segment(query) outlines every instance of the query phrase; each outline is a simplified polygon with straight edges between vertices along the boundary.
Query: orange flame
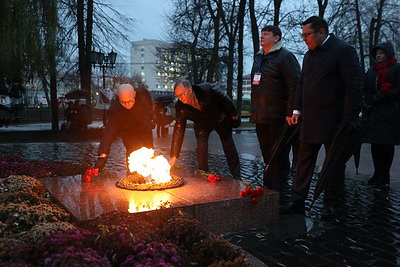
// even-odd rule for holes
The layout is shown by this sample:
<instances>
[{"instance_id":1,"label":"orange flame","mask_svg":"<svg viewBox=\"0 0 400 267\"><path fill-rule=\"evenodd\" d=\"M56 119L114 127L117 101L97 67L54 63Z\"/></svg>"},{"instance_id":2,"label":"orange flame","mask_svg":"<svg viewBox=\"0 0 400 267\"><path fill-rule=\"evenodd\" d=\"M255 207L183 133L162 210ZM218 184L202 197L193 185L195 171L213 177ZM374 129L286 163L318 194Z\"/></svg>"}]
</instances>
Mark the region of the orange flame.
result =
<instances>
[{"instance_id":1,"label":"orange flame","mask_svg":"<svg viewBox=\"0 0 400 267\"><path fill-rule=\"evenodd\" d=\"M146 183L162 183L170 181L172 178L170 172L171 167L166 158L162 156L154 157L154 150L144 147L131 153L128 159L129 166L130 172L136 172L144 177Z\"/></svg>"}]
</instances>

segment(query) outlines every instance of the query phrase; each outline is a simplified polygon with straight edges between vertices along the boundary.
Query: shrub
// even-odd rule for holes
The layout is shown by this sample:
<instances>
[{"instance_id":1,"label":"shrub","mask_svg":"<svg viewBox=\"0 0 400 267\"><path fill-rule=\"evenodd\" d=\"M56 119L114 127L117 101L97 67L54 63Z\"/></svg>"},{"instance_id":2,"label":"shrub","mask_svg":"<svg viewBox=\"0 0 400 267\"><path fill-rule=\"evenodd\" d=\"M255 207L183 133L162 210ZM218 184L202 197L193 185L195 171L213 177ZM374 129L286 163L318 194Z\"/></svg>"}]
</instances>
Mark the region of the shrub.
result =
<instances>
[{"instance_id":1,"label":"shrub","mask_svg":"<svg viewBox=\"0 0 400 267\"><path fill-rule=\"evenodd\" d=\"M39 178L53 176L62 176L82 174L91 166L88 164L76 164L68 162L59 162L39 160L25 161L19 156L11 154L12 155L5 155L0 158L0 178L7 177L11 175L27 175Z\"/></svg>"},{"instance_id":2,"label":"shrub","mask_svg":"<svg viewBox=\"0 0 400 267\"><path fill-rule=\"evenodd\" d=\"M49 222L39 223L35 225L22 237L23 241L30 244L34 244L38 242L40 240L49 235L68 230L76 228L71 223L67 222L63 222L59 221L61 222Z\"/></svg>"},{"instance_id":3,"label":"shrub","mask_svg":"<svg viewBox=\"0 0 400 267\"><path fill-rule=\"evenodd\" d=\"M65 221L69 221L70 215L57 205L53 204L49 204L29 205L25 202L18 204L14 203L6 204L0 204L0 220L6 224L6 230L13 232L19 232L28 230L35 225L41 222L48 222Z\"/></svg>"},{"instance_id":4,"label":"shrub","mask_svg":"<svg viewBox=\"0 0 400 267\"><path fill-rule=\"evenodd\" d=\"M67 267L71 266L78 267L91 267L89 266L98 267L107 267L112 266L107 259L100 255L94 250L90 248L79 249L79 248L71 246L66 248L64 252L52 254L48 257L44 259L42 266L55 267Z\"/></svg>"},{"instance_id":5,"label":"shrub","mask_svg":"<svg viewBox=\"0 0 400 267\"><path fill-rule=\"evenodd\" d=\"M50 201L47 197L46 189L38 180L32 177L23 175L12 175L0 180L0 203L13 203L28 202L33 205L43 203L49 203Z\"/></svg>"},{"instance_id":6,"label":"shrub","mask_svg":"<svg viewBox=\"0 0 400 267\"><path fill-rule=\"evenodd\" d=\"M98 234L89 231L85 229L71 229L64 231L49 235L44 238L38 242L35 246L35 250L36 258L39 264L43 263L46 258L50 257L54 254L62 254L69 247L72 252L83 251L87 248L95 248L95 241L98 236Z\"/></svg>"},{"instance_id":7,"label":"shrub","mask_svg":"<svg viewBox=\"0 0 400 267\"><path fill-rule=\"evenodd\" d=\"M208 266L214 263L219 265L215 266L224 266L225 263L231 262L230 265L234 262L241 262L240 258L244 259L241 255L240 249L234 249L226 240L222 239L209 238L205 239L194 245L193 250L197 253L192 253L190 259L196 266ZM235 265L238 266L249 266L245 264L246 265Z\"/></svg>"},{"instance_id":8,"label":"shrub","mask_svg":"<svg viewBox=\"0 0 400 267\"><path fill-rule=\"evenodd\" d=\"M193 219L179 218L174 218L166 223L157 233L161 238L175 244L180 248L186 252L190 253L194 245L202 240L210 237L211 233L207 227L202 223L198 221Z\"/></svg>"},{"instance_id":9,"label":"shrub","mask_svg":"<svg viewBox=\"0 0 400 267\"><path fill-rule=\"evenodd\" d=\"M163 243L158 241L154 241L149 243L140 243L135 246L133 250L134 254L128 256L125 260L120 266L135 266L139 267L143 266L159 266L174 267L185 266L184 261L181 255L181 251L175 244L169 243Z\"/></svg>"}]
</instances>

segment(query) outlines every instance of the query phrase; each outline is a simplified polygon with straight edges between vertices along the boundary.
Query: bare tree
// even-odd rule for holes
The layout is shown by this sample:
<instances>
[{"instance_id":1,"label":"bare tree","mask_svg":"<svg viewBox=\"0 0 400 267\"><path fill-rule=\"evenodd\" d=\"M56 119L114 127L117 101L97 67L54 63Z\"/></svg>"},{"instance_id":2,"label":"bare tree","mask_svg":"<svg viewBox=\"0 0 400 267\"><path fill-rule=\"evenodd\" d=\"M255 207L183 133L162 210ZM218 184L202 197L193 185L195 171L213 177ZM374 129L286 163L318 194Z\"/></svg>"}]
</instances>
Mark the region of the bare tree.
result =
<instances>
[{"instance_id":1,"label":"bare tree","mask_svg":"<svg viewBox=\"0 0 400 267\"><path fill-rule=\"evenodd\" d=\"M279 21L280 15L280 9L282 2L282 0L274 0L274 15L273 22L274 20L273 25L275 26L279 26L279 25L280 19Z\"/></svg>"},{"instance_id":2,"label":"bare tree","mask_svg":"<svg viewBox=\"0 0 400 267\"><path fill-rule=\"evenodd\" d=\"M319 17L324 18L326 9L328 5L328 0L317 0L318 4L318 16L321 16Z\"/></svg>"},{"instance_id":3,"label":"bare tree","mask_svg":"<svg viewBox=\"0 0 400 267\"><path fill-rule=\"evenodd\" d=\"M244 51L243 45L244 39L243 41L244 35L244 23L246 4L246 0L240 0L238 14L238 25L239 29L238 38L238 63L237 84L237 105L236 105L238 110L239 118L241 117L242 105L242 99L243 91L242 93L243 81L243 49Z\"/></svg>"}]
</instances>

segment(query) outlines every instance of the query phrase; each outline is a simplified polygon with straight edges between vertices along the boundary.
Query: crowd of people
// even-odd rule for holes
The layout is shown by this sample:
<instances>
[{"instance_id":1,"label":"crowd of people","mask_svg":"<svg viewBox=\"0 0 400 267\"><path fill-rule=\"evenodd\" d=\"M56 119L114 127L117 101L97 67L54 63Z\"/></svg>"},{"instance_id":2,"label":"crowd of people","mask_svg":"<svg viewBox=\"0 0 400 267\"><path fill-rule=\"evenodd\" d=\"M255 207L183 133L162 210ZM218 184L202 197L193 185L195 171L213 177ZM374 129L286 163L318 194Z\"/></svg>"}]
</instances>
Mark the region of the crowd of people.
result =
<instances>
[{"instance_id":1,"label":"crowd of people","mask_svg":"<svg viewBox=\"0 0 400 267\"><path fill-rule=\"evenodd\" d=\"M266 26L261 29L260 50L255 57L251 72L251 92L252 108L250 121L255 123L257 137L265 164L270 164L268 172L264 172L263 187L283 193L287 186L290 170L295 169L294 179L290 192L290 199L286 204L281 206L281 213L291 213L304 210L319 151L323 145L326 152L332 149L336 131L343 125L351 125L359 120L360 112L367 117L370 128L367 142L371 143L371 150L374 166L374 173L367 183L376 186L387 186L390 182L390 170L394 155L395 146L399 144L400 132L400 65L396 60L392 44L387 42L374 46L371 55L372 67L363 75L356 49L329 32L328 23L320 17L312 16L302 23L301 36L308 49L304 57L301 68L294 54L284 47L281 30L275 26ZM208 83L194 84L187 80L183 79L176 82L174 92L177 99L175 106L175 116L168 117L168 124L175 120L170 151L170 165L174 165L179 157L188 120L193 121L197 146L196 150L199 170L208 171L208 141L210 133L214 131L218 134L233 178L240 179L240 161L232 135L232 130L241 124L235 105L230 97L216 85ZM101 170L106 163L112 141L118 133L126 148L127 154L143 146L153 147L153 103L147 90L135 89L132 85L124 84L118 87L117 99L113 102L109 111L110 118L101 141L96 166ZM333 180L329 181L324 189L323 216L327 218L334 217L344 195L345 163L336 166ZM271 158L272 150L275 142L283 127L297 127L300 125L299 135ZM160 105L156 113L166 115L166 110ZM289 160L290 149L293 149L292 167Z\"/></svg>"}]
</instances>

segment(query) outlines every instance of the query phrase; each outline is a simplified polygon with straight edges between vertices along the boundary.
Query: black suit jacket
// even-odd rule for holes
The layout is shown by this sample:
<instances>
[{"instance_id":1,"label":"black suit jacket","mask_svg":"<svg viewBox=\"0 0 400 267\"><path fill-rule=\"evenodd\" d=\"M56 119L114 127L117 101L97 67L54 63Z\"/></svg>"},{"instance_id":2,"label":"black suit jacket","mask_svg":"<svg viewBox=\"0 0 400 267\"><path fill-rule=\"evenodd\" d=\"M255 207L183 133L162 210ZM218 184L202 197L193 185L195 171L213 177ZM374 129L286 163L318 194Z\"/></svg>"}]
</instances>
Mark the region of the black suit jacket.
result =
<instances>
[{"instance_id":1,"label":"black suit jacket","mask_svg":"<svg viewBox=\"0 0 400 267\"><path fill-rule=\"evenodd\" d=\"M178 100L175 106L176 112L176 121L172 138L171 147L171 156L179 157L186 127L187 120L190 120L194 122L194 129L196 134L196 138L207 137L209 133L218 125L223 125L227 135L232 134L232 123L233 125L232 117L237 116L237 111L235 106L230 97L223 91L216 86L209 83L202 83L204 84L194 85L192 87L201 107L202 112L189 105L185 104Z\"/></svg>"},{"instance_id":2,"label":"black suit jacket","mask_svg":"<svg viewBox=\"0 0 400 267\"><path fill-rule=\"evenodd\" d=\"M302 114L302 122L300 134L300 139L305 142L319 144L325 144L331 142L339 124L342 120L349 121L356 119L361 109L362 97L362 74L357 53L353 47L338 39L332 33L329 38L323 45L318 47L314 50L309 50L306 54L303 61L303 66L296 94L294 105L294 110L300 110Z\"/></svg>"},{"instance_id":3,"label":"black suit jacket","mask_svg":"<svg viewBox=\"0 0 400 267\"><path fill-rule=\"evenodd\" d=\"M137 89L136 97L134 106L130 109L126 109L120 104L118 100L113 101L109 110L110 118L100 143L98 154L104 153L109 154L111 144L117 135L121 137L128 155L135 150L139 149L143 146L150 148L153 148L152 128L153 124L152 120L153 116L153 106L151 96L147 90L143 89Z\"/></svg>"}]
</instances>

